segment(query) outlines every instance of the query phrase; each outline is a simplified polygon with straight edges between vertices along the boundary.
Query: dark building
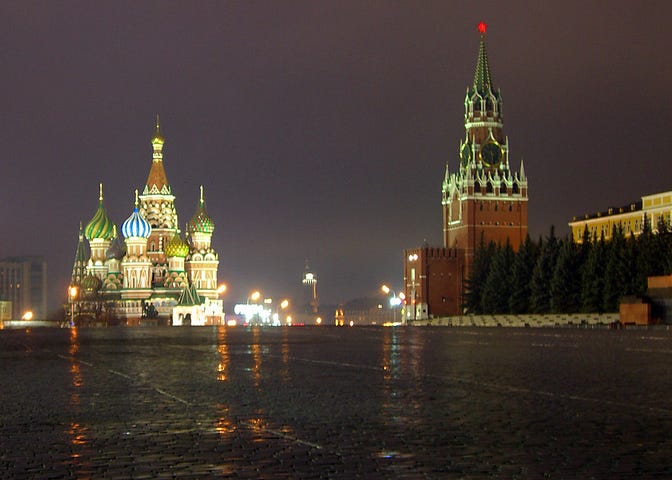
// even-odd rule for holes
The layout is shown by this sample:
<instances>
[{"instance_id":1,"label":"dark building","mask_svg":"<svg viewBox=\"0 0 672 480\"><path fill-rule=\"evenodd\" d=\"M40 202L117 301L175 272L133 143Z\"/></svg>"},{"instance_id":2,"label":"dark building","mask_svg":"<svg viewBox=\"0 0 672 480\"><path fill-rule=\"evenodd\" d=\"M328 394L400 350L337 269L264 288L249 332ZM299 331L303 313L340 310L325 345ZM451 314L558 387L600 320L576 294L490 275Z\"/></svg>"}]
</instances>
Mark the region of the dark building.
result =
<instances>
[{"instance_id":1,"label":"dark building","mask_svg":"<svg viewBox=\"0 0 672 480\"><path fill-rule=\"evenodd\" d=\"M10 257L0 260L0 300L10 301L12 305L11 315L12 319L20 319L28 312L32 312L34 319L45 320L47 315L47 264L42 256L22 256L20 257Z\"/></svg>"},{"instance_id":2,"label":"dark building","mask_svg":"<svg viewBox=\"0 0 672 480\"><path fill-rule=\"evenodd\" d=\"M473 83L468 89L464 101L464 115L465 135L459 144L456 170L452 172L447 161L442 190L443 248L423 247L405 250L404 282L407 305L404 312L407 320L422 319L434 316L456 315L462 313L464 283L469 274L475 252L481 241L502 244L508 241L516 251L527 235L528 184L522 160L518 172L511 168L508 137L503 134L503 103L501 93L494 85L489 65L485 41L486 26L482 21L479 25L480 43Z\"/></svg>"}]
</instances>

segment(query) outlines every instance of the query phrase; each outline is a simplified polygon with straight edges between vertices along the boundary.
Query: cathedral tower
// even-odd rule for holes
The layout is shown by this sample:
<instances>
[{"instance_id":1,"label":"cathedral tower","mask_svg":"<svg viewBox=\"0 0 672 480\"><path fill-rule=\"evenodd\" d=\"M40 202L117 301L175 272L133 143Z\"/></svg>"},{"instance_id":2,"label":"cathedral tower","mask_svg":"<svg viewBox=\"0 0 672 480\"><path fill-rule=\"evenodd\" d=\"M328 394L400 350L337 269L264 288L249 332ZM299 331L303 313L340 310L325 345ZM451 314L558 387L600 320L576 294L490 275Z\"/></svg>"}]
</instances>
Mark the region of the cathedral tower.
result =
<instances>
[{"instance_id":1,"label":"cathedral tower","mask_svg":"<svg viewBox=\"0 0 672 480\"><path fill-rule=\"evenodd\" d=\"M148 255L147 248L148 240L151 236L151 227L149 223L139 212L138 201L138 193L136 189L134 211L122 225L121 229L124 237L127 251L121 263L123 272L123 289L121 293L122 298L135 299L141 299L148 298L151 294L151 269L152 263Z\"/></svg>"},{"instance_id":2,"label":"cathedral tower","mask_svg":"<svg viewBox=\"0 0 672 480\"><path fill-rule=\"evenodd\" d=\"M89 242L91 253L87 268L88 273L97 276L101 281L107 276L106 253L114 236L114 226L107 215L103 203L103 189L102 182L99 186L99 205L97 210L93 217L87 225L84 231L86 238Z\"/></svg>"},{"instance_id":3,"label":"cathedral tower","mask_svg":"<svg viewBox=\"0 0 672 480\"><path fill-rule=\"evenodd\" d=\"M207 298L214 299L218 298L217 289L217 271L219 262L217 253L211 248L211 241L214 230L214 222L206 211L203 193L203 186L200 186L200 197L197 209L187 226L187 230L189 234L190 252L185 263L191 284L195 286L200 296Z\"/></svg>"},{"instance_id":4,"label":"cathedral tower","mask_svg":"<svg viewBox=\"0 0 672 480\"><path fill-rule=\"evenodd\" d=\"M153 265L153 283L158 286L162 286L165 280L164 278L167 272L167 260L164 250L166 244L173 238L178 227L178 220L174 202L175 198L166 176L163 161L163 151L164 139L161 133L159 119L157 114L155 133L151 140L153 151L152 165L142 193L139 197L140 201L139 213L149 222L151 229L151 234L147 242L147 254Z\"/></svg>"},{"instance_id":5,"label":"cathedral tower","mask_svg":"<svg viewBox=\"0 0 672 480\"><path fill-rule=\"evenodd\" d=\"M452 174L447 163L442 189L443 231L444 247L464 249L467 272L473 260L474 253L481 240L503 244L508 240L516 251L527 235L527 212L528 188L522 160L518 171L514 172L510 164L510 150L508 138L503 134L503 103L500 90L495 87L489 65L485 39L487 25L482 22L478 25L480 42L473 83L467 90L464 102L464 115L465 135L459 145L459 168Z\"/></svg>"}]
</instances>

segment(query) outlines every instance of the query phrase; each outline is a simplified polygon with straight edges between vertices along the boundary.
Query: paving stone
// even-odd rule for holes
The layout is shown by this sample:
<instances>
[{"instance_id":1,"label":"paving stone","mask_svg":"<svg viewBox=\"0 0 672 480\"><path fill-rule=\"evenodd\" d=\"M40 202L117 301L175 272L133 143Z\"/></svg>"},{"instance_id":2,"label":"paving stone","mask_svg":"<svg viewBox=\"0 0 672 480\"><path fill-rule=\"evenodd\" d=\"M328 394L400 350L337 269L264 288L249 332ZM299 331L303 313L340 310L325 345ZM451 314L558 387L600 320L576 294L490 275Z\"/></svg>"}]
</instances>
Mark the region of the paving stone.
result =
<instances>
[{"instance_id":1,"label":"paving stone","mask_svg":"<svg viewBox=\"0 0 672 480\"><path fill-rule=\"evenodd\" d=\"M357 478L376 479L399 478L672 478L672 403L672 380L667 367L672 349L672 332L660 329L612 331L599 329L377 328L287 328L283 329L204 328L46 329L0 331L2 406L0 410L0 478Z\"/></svg>"}]
</instances>

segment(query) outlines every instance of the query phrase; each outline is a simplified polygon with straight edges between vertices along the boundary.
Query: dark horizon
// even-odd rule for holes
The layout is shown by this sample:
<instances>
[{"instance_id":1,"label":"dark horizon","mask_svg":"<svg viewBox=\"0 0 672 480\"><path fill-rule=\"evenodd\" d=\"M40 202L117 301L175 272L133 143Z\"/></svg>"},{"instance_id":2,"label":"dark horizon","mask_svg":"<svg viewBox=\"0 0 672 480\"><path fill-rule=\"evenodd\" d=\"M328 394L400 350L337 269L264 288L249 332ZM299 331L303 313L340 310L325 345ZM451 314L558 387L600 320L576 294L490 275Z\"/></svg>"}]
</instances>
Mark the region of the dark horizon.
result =
<instances>
[{"instance_id":1,"label":"dark horizon","mask_svg":"<svg viewBox=\"0 0 672 480\"><path fill-rule=\"evenodd\" d=\"M394 3L293 1L271 4L260 2L141 2L42 4L7 3L1 4L5 102L1 142L5 161L0 186L0 211L6 228L0 233L0 257L42 254L48 262L50 311L64 302L75 252L79 222L88 223L97 208L98 184L103 182L107 212L118 226L132 212L133 190L142 188L149 172L155 116L159 113L165 139L164 164L182 225L196 210L199 185L204 185L207 208L215 223L213 245L219 254L219 280L230 285L225 301L243 300L253 288L277 298L297 291L307 258L318 277L322 303L341 303L356 297L377 295L383 282L401 290L403 248L441 243L441 192L445 163L457 169L459 140L464 136L463 105L465 89L472 83L479 39L476 26L481 19L489 25L486 40L494 84L501 89L504 105L504 133L509 136L512 168L517 169L522 158L529 181L529 231L534 240L554 226L561 236L572 216L636 202L644 195L671 190L672 165L659 155L672 121L672 105L666 100L672 66L663 60L672 42L662 22L672 11L670 2L610 2L609 7L576 1L530 5L526 2L402 2Z\"/></svg>"}]
</instances>

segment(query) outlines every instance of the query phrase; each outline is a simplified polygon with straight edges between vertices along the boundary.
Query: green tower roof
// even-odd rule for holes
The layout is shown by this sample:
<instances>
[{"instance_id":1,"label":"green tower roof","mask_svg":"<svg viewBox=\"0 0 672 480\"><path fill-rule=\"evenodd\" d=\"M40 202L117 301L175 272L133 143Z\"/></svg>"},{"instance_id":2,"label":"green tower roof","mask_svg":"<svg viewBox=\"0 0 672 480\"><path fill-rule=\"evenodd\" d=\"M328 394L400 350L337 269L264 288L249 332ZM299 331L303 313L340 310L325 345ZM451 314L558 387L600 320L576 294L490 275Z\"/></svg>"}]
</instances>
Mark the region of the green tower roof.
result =
<instances>
[{"instance_id":1,"label":"green tower roof","mask_svg":"<svg viewBox=\"0 0 672 480\"><path fill-rule=\"evenodd\" d=\"M488 59L487 51L485 41L485 36L487 25L483 22L479 22L478 29L480 33L480 42L474 79L471 94L476 92L483 96L490 92L495 93L495 89L493 85Z\"/></svg>"}]
</instances>

